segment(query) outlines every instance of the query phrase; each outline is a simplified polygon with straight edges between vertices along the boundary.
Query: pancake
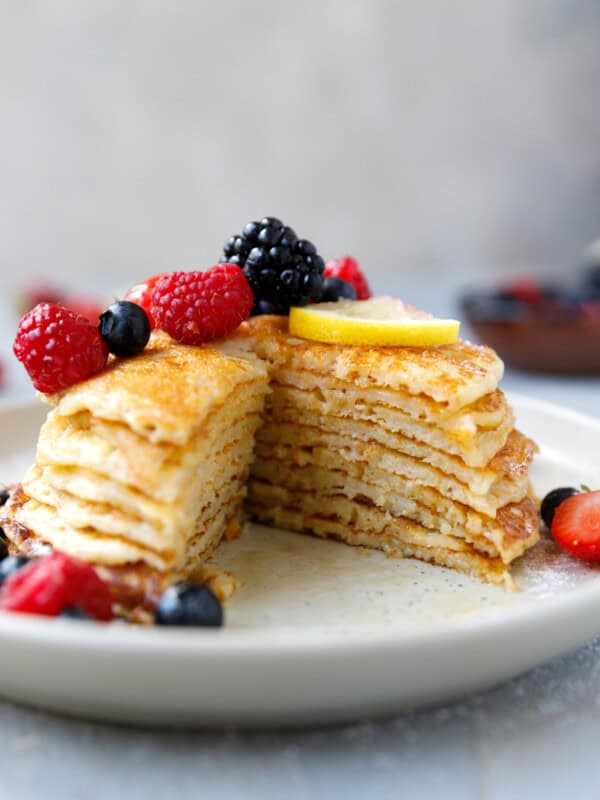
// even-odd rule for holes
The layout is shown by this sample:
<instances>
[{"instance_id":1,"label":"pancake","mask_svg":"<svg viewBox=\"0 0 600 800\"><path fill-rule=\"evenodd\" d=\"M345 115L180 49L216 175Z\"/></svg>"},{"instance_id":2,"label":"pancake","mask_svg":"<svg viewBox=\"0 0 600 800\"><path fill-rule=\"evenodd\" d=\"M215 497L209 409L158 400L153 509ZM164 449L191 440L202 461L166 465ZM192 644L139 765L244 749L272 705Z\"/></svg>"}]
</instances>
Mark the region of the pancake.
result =
<instances>
[{"instance_id":1,"label":"pancake","mask_svg":"<svg viewBox=\"0 0 600 800\"><path fill-rule=\"evenodd\" d=\"M230 348L230 355L226 355L211 347L194 347L178 344L161 332L155 332L144 352L134 358L112 359L106 369L60 394L47 397L48 402L56 406L57 414L68 417L87 410L96 419L123 423L127 428L150 442L165 442L183 446L205 427L208 417L215 409L240 396L237 392L246 385L257 381L266 382L265 366L249 354L233 355L235 348Z\"/></svg>"},{"instance_id":2,"label":"pancake","mask_svg":"<svg viewBox=\"0 0 600 800\"><path fill-rule=\"evenodd\" d=\"M412 557L444 567L451 568L494 584L500 584L511 590L516 588L507 566L501 560L477 551L466 543L462 547L446 548L430 543L430 533L413 521L405 518L398 520L394 529L380 533L342 522L336 518L273 506L266 507L249 503L249 508L255 518L261 522L301 533L309 533L322 538L334 538L354 546L381 550L391 557Z\"/></svg>"},{"instance_id":3,"label":"pancake","mask_svg":"<svg viewBox=\"0 0 600 800\"><path fill-rule=\"evenodd\" d=\"M512 476L508 479L501 476L483 492L477 492L469 482L463 482L450 473L431 465L425 461L376 443L365 442L307 426L295 431L295 439L304 434L304 445L287 447L287 442L291 437L288 425L284 432L279 425L282 435L277 443L263 440L263 435L272 436L273 427L259 433L256 450L255 470L260 470L263 463L276 462L302 466L306 464L315 464L323 466L340 466L347 472L356 476L369 475L388 491L404 492L408 484L436 489L440 494L469 506L478 512L493 515L500 506L519 500L527 493L528 477Z\"/></svg>"},{"instance_id":4,"label":"pancake","mask_svg":"<svg viewBox=\"0 0 600 800\"><path fill-rule=\"evenodd\" d=\"M310 372L348 382L360 388L400 389L414 396L424 395L443 405L449 414L462 408L495 390L503 372L503 363L492 349L462 341L449 345L434 347L355 347L343 345L323 344L291 337L287 330L287 317L259 316L244 323L232 338L233 346L240 346L244 339L248 341L248 346L276 370L283 368Z\"/></svg>"},{"instance_id":5,"label":"pancake","mask_svg":"<svg viewBox=\"0 0 600 800\"><path fill-rule=\"evenodd\" d=\"M36 477L30 477L23 489L29 498L45 505L60 509L60 515L65 524L79 530L92 529L107 535L120 536L140 545L156 549L172 547L173 542L183 541L180 533L191 520L197 520L202 510L202 502L211 507L217 502L224 502L228 495L240 492L245 485L249 471L247 465L250 453L242 464L229 463L221 472L222 482L211 484L209 491L202 493L196 491L186 507L163 506L162 515L143 513L148 510L145 505L140 505L136 514L120 503L103 501L99 496L85 498L78 494L76 482L66 481L67 490L58 489L41 473ZM20 519L26 521L27 509L25 504ZM92 483L89 494L94 495Z\"/></svg>"},{"instance_id":6,"label":"pancake","mask_svg":"<svg viewBox=\"0 0 600 800\"><path fill-rule=\"evenodd\" d=\"M428 495L415 491L412 496L385 491L381 485L358 479L341 472L318 467L309 467L288 471L279 463L271 470L263 463L256 469L249 486L249 502L261 502L264 506L270 498L280 505L291 505L297 508L310 507L316 502L318 509L330 508L333 496L338 504L342 502L358 503L361 508L367 504L375 508L383 521L393 517L409 517L433 532L465 539L491 555L499 556L508 564L538 540L538 509L528 495L499 509L494 517L478 514L462 504L450 501L433 491Z\"/></svg>"},{"instance_id":7,"label":"pancake","mask_svg":"<svg viewBox=\"0 0 600 800\"><path fill-rule=\"evenodd\" d=\"M255 411L255 397L249 397L249 414L235 419L224 413L224 421L217 420L203 435L199 435L184 448L159 443L154 445L134 435L123 426L112 423L88 424L82 428L51 412L39 435L36 464L83 468L105 477L114 483L132 487L162 502L175 504L193 476L207 483L213 474L215 454L223 451L234 442L249 441L252 445L254 432L260 423L260 417Z\"/></svg>"},{"instance_id":8,"label":"pancake","mask_svg":"<svg viewBox=\"0 0 600 800\"><path fill-rule=\"evenodd\" d=\"M467 465L475 467L485 466L505 444L514 426L514 415L509 411L496 428L477 428L471 432L442 429L407 416L396 410L381 406L367 407L359 402L355 405L346 404L332 413L326 400L322 401L315 393L283 388L275 384L268 400L278 419L302 422L328 428L335 425L344 432L385 443L393 443L393 435L398 434L425 444L434 449L460 457Z\"/></svg>"},{"instance_id":9,"label":"pancake","mask_svg":"<svg viewBox=\"0 0 600 800\"><path fill-rule=\"evenodd\" d=\"M43 481L44 487L70 493L83 500L107 504L135 517L152 523L159 530L182 526L181 511L186 503L194 499L197 493L196 487L188 484L186 501L177 504L155 498L135 487L117 482L109 477L81 466L66 466L41 464L37 463L28 473L23 483L25 489L32 497L38 497L34 483ZM250 435L229 444L211 461L211 469L206 482L206 489L222 485L234 471L243 471L252 455L252 437ZM248 434L253 433L250 427Z\"/></svg>"},{"instance_id":10,"label":"pancake","mask_svg":"<svg viewBox=\"0 0 600 800\"><path fill-rule=\"evenodd\" d=\"M277 386L313 391L329 404L330 410L349 403L352 407L358 403L397 409L416 419L427 421L441 428L474 432L477 427L493 428L498 425L510 410L509 403L501 390L494 391L481 397L473 403L451 413L446 404L436 402L425 395L414 396L402 389L393 390L375 387L358 387L352 382L342 381L324 374L282 368L277 370Z\"/></svg>"}]
</instances>

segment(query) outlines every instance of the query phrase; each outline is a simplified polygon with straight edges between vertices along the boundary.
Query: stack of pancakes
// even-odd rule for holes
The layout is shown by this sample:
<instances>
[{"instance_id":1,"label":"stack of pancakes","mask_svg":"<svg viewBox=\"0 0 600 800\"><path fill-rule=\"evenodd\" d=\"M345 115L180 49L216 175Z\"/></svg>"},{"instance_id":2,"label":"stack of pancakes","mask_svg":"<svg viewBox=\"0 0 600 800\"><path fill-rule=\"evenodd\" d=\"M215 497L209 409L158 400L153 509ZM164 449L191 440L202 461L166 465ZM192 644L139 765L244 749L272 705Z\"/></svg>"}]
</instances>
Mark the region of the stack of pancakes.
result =
<instances>
[{"instance_id":1,"label":"stack of pancakes","mask_svg":"<svg viewBox=\"0 0 600 800\"><path fill-rule=\"evenodd\" d=\"M151 579L157 592L165 585L188 574L215 549L224 534L235 535L239 522L256 432L269 384L265 366L251 354L225 354L214 348L181 346L157 332L143 353L134 358L112 361L105 371L49 399L54 406L41 430L35 462L3 511L2 524L17 551L36 554L50 546L105 567L116 583L131 587L133 594L143 594L142 579Z\"/></svg>"},{"instance_id":2,"label":"stack of pancakes","mask_svg":"<svg viewBox=\"0 0 600 800\"><path fill-rule=\"evenodd\" d=\"M496 388L504 367L493 350L464 342L432 348L386 348L322 345L289 337L286 319L262 316L245 324L238 335L269 365L271 384L262 427L257 431L256 458L252 468L246 507L254 519L291 530L338 538L348 543L377 548L396 556L412 556L511 587L510 563L538 540L538 513L529 493L528 470L536 448L533 442L514 428L514 415L503 393Z\"/></svg>"},{"instance_id":3,"label":"stack of pancakes","mask_svg":"<svg viewBox=\"0 0 600 800\"><path fill-rule=\"evenodd\" d=\"M528 470L536 445L515 429L512 410L497 386L503 367L494 351L466 343L424 348L327 345L291 338L285 318L265 316L245 322L234 336L213 346L191 347L178 344L156 331L145 351L132 359L113 359L101 373L47 400L54 406L41 430L35 462L0 513L0 521L15 553L38 554L50 546L95 563L112 582L123 609L148 608L165 585L188 576L212 554L223 537L238 534L243 502L252 518L280 527L379 549L396 556L411 556L460 570L492 582L512 585L508 565L538 539L538 513L528 494Z\"/></svg>"}]
</instances>

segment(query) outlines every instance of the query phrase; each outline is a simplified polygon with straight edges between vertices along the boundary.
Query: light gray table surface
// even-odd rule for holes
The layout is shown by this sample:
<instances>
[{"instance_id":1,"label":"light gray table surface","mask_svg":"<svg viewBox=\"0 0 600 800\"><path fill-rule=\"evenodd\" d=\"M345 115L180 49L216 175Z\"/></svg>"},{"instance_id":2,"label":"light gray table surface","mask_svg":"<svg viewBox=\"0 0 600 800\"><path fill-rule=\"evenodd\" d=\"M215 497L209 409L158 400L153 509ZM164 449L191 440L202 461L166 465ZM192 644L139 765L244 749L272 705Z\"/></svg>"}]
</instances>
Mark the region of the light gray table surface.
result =
<instances>
[{"instance_id":1,"label":"light gray table surface","mask_svg":"<svg viewBox=\"0 0 600 800\"><path fill-rule=\"evenodd\" d=\"M494 689L442 708L406 714L386 721L364 721L343 727L295 732L188 732L135 729L66 719L0 702L0 800L115 798L143 799L215 796L221 798L362 798L435 797L488 800L589 798L600 795L600 639ZM600 416L600 379L571 380L507 373L503 387ZM2 403L30 395L24 381L13 371Z\"/></svg>"}]
</instances>

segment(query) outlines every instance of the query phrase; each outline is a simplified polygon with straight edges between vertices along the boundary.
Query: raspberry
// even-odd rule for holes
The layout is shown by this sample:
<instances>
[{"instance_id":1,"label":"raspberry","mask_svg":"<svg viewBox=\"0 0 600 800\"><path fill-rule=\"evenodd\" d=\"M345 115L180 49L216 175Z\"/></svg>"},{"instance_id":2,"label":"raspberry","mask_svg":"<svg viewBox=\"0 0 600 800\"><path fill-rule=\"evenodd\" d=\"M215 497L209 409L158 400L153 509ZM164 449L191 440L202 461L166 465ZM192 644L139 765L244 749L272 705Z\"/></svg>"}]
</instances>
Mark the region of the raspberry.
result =
<instances>
[{"instance_id":1,"label":"raspberry","mask_svg":"<svg viewBox=\"0 0 600 800\"><path fill-rule=\"evenodd\" d=\"M19 324L13 348L16 358L23 363L36 389L44 393L58 392L100 371L106 364L109 351L97 328L87 320L58 305L43 303L38 305L24 316Z\"/></svg>"},{"instance_id":2,"label":"raspberry","mask_svg":"<svg viewBox=\"0 0 600 800\"><path fill-rule=\"evenodd\" d=\"M2 610L51 616L56 616L66 609L75 606L94 619L108 621L112 619L112 598L108 585L101 580L91 565L57 551L45 557L29 563L10 575L5 581L0 590L0 609Z\"/></svg>"},{"instance_id":3,"label":"raspberry","mask_svg":"<svg viewBox=\"0 0 600 800\"><path fill-rule=\"evenodd\" d=\"M167 273L161 273L149 278L131 287L123 299L135 303L143 308L147 315L152 329L157 327L151 313L152 295L155 287L159 280L164 277Z\"/></svg>"},{"instance_id":4,"label":"raspberry","mask_svg":"<svg viewBox=\"0 0 600 800\"><path fill-rule=\"evenodd\" d=\"M348 255L328 262L324 272L325 277L334 277L342 280L351 285L356 290L356 300L368 300L372 295L371 289L356 260Z\"/></svg>"},{"instance_id":5,"label":"raspberry","mask_svg":"<svg viewBox=\"0 0 600 800\"><path fill-rule=\"evenodd\" d=\"M205 271L177 272L165 275L157 283L153 293L151 311L157 325L176 340L184 344L197 345L222 337L232 332L249 316L254 302L253 293L240 268L232 264L220 264Z\"/></svg>"}]
</instances>

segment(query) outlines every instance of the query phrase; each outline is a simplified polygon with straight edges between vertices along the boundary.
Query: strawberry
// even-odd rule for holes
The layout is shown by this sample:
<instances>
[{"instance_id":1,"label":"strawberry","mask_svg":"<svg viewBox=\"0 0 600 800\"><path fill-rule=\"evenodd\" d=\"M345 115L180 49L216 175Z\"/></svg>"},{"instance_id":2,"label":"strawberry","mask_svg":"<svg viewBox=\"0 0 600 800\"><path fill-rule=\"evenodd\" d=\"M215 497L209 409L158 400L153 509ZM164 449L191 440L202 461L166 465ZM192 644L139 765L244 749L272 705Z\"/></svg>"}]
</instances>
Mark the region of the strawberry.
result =
<instances>
[{"instance_id":1,"label":"strawberry","mask_svg":"<svg viewBox=\"0 0 600 800\"><path fill-rule=\"evenodd\" d=\"M600 491L588 491L571 496L557 506L552 522L551 531L553 537L561 547L580 559L588 561L600 561Z\"/></svg>"}]
</instances>

